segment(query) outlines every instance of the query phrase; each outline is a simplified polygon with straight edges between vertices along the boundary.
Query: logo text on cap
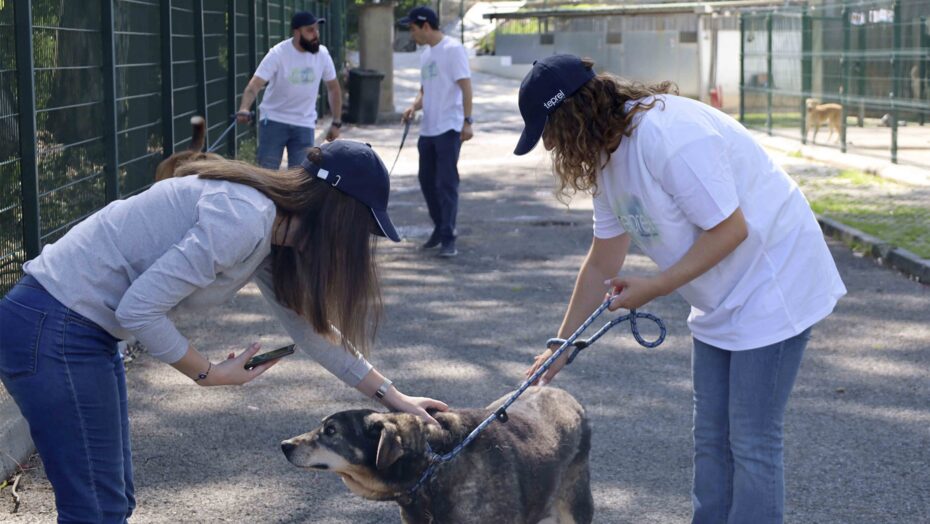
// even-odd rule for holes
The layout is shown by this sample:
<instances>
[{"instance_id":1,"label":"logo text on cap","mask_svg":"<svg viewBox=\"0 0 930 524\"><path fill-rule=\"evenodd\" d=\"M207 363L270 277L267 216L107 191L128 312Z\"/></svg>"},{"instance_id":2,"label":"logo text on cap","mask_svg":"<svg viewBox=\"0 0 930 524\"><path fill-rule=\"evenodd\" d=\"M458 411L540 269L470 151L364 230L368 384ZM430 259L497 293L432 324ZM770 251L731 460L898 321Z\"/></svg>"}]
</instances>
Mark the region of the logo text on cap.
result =
<instances>
[{"instance_id":1,"label":"logo text on cap","mask_svg":"<svg viewBox=\"0 0 930 524\"><path fill-rule=\"evenodd\" d=\"M559 103L565 99L564 91L560 90L554 96L544 103L544 107L547 109L551 109Z\"/></svg>"}]
</instances>

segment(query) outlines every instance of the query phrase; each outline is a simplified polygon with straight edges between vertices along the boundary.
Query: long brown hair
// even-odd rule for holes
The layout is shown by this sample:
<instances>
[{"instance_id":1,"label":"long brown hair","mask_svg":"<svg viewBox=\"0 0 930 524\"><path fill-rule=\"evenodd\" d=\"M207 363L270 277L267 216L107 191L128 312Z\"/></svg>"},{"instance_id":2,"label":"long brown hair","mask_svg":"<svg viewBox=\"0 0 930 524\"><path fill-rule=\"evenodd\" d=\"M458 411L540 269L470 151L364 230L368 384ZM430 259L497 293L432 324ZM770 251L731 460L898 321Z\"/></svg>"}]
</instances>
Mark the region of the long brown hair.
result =
<instances>
[{"instance_id":1,"label":"long brown hair","mask_svg":"<svg viewBox=\"0 0 930 524\"><path fill-rule=\"evenodd\" d=\"M366 205L310 175L301 167L279 172L260 168L244 162L224 160L209 160L188 163L178 168L176 176L197 175L204 179L224 180L247 185L260 191L275 203L284 224L290 225L290 217L298 218L292 247L272 246L273 288L278 301L309 321L316 333L344 346L350 352L356 350L367 357L381 317L382 303L375 253L376 240L371 233L377 227L369 209ZM320 148L310 148L309 160L319 163L322 158Z\"/></svg>"},{"instance_id":2,"label":"long brown hair","mask_svg":"<svg viewBox=\"0 0 930 524\"><path fill-rule=\"evenodd\" d=\"M564 101L549 117L543 132L544 144L552 146L552 159L559 186L557 192L559 201L567 202L575 192L595 192L597 187L596 180L597 171L605 166L623 138L630 136L635 128L634 117L637 113L652 109L662 99L658 98L634 106L629 112L625 112L624 106L627 101L640 99L659 94L677 94L677 87L668 81L652 85L629 81L604 73L597 75ZM591 59L586 58L581 60L586 68L591 69L595 65Z\"/></svg>"}]
</instances>

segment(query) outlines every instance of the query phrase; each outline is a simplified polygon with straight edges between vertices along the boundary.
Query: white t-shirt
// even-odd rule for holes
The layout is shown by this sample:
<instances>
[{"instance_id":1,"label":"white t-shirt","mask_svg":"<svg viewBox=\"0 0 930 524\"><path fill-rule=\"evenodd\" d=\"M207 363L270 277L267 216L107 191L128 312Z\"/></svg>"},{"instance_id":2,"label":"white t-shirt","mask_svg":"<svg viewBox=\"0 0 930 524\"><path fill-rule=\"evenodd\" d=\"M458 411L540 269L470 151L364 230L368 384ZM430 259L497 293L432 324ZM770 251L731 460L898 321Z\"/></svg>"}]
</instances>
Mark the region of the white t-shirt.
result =
<instances>
[{"instance_id":1,"label":"white t-shirt","mask_svg":"<svg viewBox=\"0 0 930 524\"><path fill-rule=\"evenodd\" d=\"M321 80L330 81L336 78L335 66L327 48L322 45L316 54L295 49L291 37L275 45L265 56L256 70L254 75L268 82L263 99L259 107L262 117L278 122L305 127L315 127L317 117L316 103Z\"/></svg>"},{"instance_id":2,"label":"white t-shirt","mask_svg":"<svg viewBox=\"0 0 930 524\"><path fill-rule=\"evenodd\" d=\"M680 260L704 230L711 229L740 207L748 224L748 237L727 257L705 273L677 290L693 306L687 323L696 339L727 350L746 350L773 344L798 334L829 314L846 290L813 213L796 183L775 163L738 122L723 113L700 102L664 94L653 109L637 114L633 135L624 138L598 177L598 189L594 199L594 236L607 239L628 232L636 245L664 271Z\"/></svg>"},{"instance_id":3,"label":"white t-shirt","mask_svg":"<svg viewBox=\"0 0 930 524\"><path fill-rule=\"evenodd\" d=\"M420 132L421 136L437 136L452 130L461 132L464 121L463 95L460 87L456 82L461 79L470 78L470 73L467 52L457 40L445 36L436 46L429 46L420 54L421 76L421 84L423 88L423 115Z\"/></svg>"}]
</instances>

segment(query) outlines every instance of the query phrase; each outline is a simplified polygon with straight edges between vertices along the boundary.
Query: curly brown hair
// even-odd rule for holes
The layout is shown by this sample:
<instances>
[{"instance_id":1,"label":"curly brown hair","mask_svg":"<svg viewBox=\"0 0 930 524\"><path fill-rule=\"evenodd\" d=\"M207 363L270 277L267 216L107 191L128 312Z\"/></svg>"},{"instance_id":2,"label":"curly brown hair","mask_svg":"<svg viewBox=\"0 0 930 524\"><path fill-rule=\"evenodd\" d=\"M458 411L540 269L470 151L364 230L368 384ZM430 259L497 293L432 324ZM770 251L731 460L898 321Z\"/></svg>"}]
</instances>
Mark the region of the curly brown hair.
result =
<instances>
[{"instance_id":1,"label":"curly brown hair","mask_svg":"<svg viewBox=\"0 0 930 524\"><path fill-rule=\"evenodd\" d=\"M659 94L678 94L677 85L668 81L650 85L626 80L607 74L598 74L568 98L549 116L542 135L544 143L551 151L554 171L558 179L557 198L565 203L577 192L595 192L597 187L596 179L597 171L605 166L623 138L630 136L635 128L634 117L637 113L652 109L661 99L656 98L647 103L636 104L628 113L623 110L627 101L640 99ZM594 65L594 61L585 57L582 61L586 68L591 69Z\"/></svg>"}]
</instances>

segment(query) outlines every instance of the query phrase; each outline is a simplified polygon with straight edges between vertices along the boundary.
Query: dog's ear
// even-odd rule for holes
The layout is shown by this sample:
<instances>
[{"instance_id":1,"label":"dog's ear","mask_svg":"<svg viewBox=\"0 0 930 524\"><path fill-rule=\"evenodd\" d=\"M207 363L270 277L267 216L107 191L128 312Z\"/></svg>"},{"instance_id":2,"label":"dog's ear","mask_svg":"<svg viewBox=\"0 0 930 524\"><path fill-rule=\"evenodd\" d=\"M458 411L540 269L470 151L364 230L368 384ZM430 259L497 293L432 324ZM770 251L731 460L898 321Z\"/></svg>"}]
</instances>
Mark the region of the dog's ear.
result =
<instances>
[{"instance_id":1,"label":"dog's ear","mask_svg":"<svg viewBox=\"0 0 930 524\"><path fill-rule=\"evenodd\" d=\"M396 462L404 453L401 439L395 424L385 423L382 427L376 455L376 466L378 470L385 470Z\"/></svg>"}]
</instances>

